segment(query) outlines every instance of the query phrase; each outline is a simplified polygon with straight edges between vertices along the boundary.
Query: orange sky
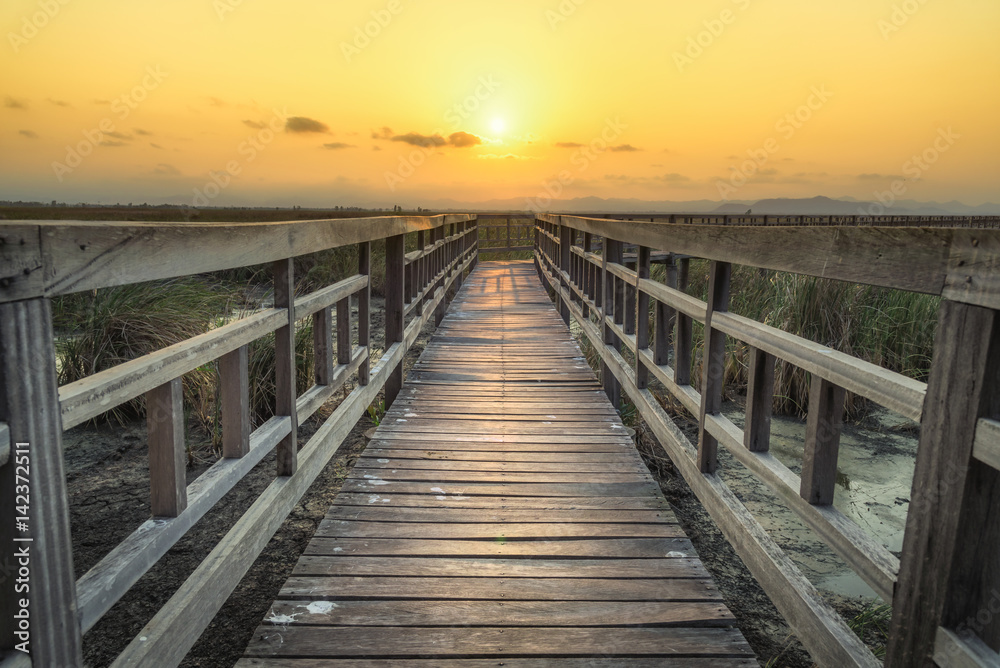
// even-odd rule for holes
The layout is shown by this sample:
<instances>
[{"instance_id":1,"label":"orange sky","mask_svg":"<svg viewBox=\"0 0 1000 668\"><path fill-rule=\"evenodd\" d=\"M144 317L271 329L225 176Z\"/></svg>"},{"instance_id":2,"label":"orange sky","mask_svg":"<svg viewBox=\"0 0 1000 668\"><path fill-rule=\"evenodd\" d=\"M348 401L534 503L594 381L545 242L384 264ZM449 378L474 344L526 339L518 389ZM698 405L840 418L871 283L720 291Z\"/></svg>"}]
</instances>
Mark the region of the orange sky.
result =
<instances>
[{"instance_id":1,"label":"orange sky","mask_svg":"<svg viewBox=\"0 0 1000 668\"><path fill-rule=\"evenodd\" d=\"M606 2L601 0L393 0L322 2L303 0L5 0L0 7L2 82L0 116L0 199L277 205L433 206L446 198L475 203L493 198L624 197L659 200L829 196L868 199L895 186L901 199L1000 203L1000 39L1000 4L994 0L743 0Z\"/></svg>"}]
</instances>

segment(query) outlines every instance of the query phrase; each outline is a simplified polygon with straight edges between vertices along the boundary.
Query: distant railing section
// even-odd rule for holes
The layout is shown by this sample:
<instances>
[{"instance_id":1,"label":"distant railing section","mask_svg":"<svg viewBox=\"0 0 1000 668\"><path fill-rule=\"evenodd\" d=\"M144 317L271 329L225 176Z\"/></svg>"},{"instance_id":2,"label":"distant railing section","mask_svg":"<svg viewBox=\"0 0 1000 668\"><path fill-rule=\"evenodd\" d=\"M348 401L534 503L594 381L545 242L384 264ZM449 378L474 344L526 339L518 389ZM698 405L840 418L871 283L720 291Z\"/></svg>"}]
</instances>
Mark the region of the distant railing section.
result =
<instances>
[{"instance_id":1,"label":"distant railing section","mask_svg":"<svg viewBox=\"0 0 1000 668\"><path fill-rule=\"evenodd\" d=\"M839 226L862 227L934 227L995 229L1000 228L1000 215L961 216L945 215L818 215L734 214L638 214L600 214L596 215L580 214L579 217L611 219L692 225L778 226Z\"/></svg>"},{"instance_id":2,"label":"distant railing section","mask_svg":"<svg viewBox=\"0 0 1000 668\"><path fill-rule=\"evenodd\" d=\"M511 215L478 214L480 235L479 240L479 254L492 255L504 253L530 253L534 247L534 219L530 217L519 217Z\"/></svg>"},{"instance_id":3,"label":"distant railing section","mask_svg":"<svg viewBox=\"0 0 1000 668\"><path fill-rule=\"evenodd\" d=\"M719 444L762 481L893 608L886 666L924 665L997 666L1000 643L1000 532L996 504L1000 489L1000 231L977 229L984 220L970 220L956 227L867 227L830 221L810 225L805 216L786 226L725 220L672 216L660 223L539 214L536 231L536 266L543 281L553 289L563 319L574 318L601 357L604 389L617 406L624 389L687 482L818 663L832 667L881 665L771 538L717 474ZM943 296L930 381L925 384L728 311L733 263ZM832 505L844 400L848 390L921 423L921 435L901 560ZM775 363L780 358L812 375L801 476L768 453ZM748 344L750 365L744 429L721 414L727 336ZM654 378L699 421L697 445L691 443L647 388ZM691 256L711 260L707 303L685 292ZM692 384L693 322L705 328L699 392ZM666 283L650 279L652 249L667 253ZM637 245L632 270L624 263L624 243Z\"/></svg>"},{"instance_id":4,"label":"distant railing section","mask_svg":"<svg viewBox=\"0 0 1000 668\"><path fill-rule=\"evenodd\" d=\"M16 563L15 550L29 544L32 553L30 602L32 658L35 666L80 666L82 637L187 531L272 450L276 450L277 477L116 660L114 666L178 665L283 521L381 391L390 405L402 386L404 356L430 318L440 323L448 294L476 264L478 232L474 215L427 216L252 224L11 223L0 227L0 472L0 500L5 513L0 531L0 564ZM270 262L274 293L273 307L63 387L56 387L56 360L49 299L55 295ZM152 516L78 580L74 580L65 476L62 469L61 432L138 397L146 398ZM216 360L220 369L223 457L189 485L185 481L185 445L181 376ZM351 244L358 245L358 273L327 287L296 297L293 257ZM276 416L251 431L247 346L271 332L275 335ZM384 239L386 247L385 350L371 367L371 244ZM300 320L312 320L316 381L301 396L295 393L295 329ZM0 578L0 649L12 649L18 641L13 577ZM358 383L301 449L296 438L297 428L354 376ZM17 478L7 442L30 444L30 485ZM25 524L15 528L10 510L19 496L31 501ZM358 303L357 338L352 323L351 299ZM407 235L417 250L405 254Z\"/></svg>"}]
</instances>

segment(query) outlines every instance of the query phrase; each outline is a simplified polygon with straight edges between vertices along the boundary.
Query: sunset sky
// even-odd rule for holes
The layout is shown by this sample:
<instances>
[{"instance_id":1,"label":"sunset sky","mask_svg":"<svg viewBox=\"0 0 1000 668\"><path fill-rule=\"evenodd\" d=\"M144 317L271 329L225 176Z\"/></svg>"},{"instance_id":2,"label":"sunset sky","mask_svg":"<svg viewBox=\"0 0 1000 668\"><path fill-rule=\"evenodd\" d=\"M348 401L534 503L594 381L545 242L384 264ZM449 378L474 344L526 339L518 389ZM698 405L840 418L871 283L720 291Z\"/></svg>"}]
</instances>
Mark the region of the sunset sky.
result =
<instances>
[{"instance_id":1,"label":"sunset sky","mask_svg":"<svg viewBox=\"0 0 1000 668\"><path fill-rule=\"evenodd\" d=\"M5 44L0 49L0 199L236 205L423 206L449 198L469 203L498 198L632 197L650 200L753 199L768 197L849 196L867 200L895 186L901 199L1000 202L1000 4L995 0L632 0L612 3L604 0L370 0L327 2L300 0L3 0L0 9Z\"/></svg>"}]
</instances>

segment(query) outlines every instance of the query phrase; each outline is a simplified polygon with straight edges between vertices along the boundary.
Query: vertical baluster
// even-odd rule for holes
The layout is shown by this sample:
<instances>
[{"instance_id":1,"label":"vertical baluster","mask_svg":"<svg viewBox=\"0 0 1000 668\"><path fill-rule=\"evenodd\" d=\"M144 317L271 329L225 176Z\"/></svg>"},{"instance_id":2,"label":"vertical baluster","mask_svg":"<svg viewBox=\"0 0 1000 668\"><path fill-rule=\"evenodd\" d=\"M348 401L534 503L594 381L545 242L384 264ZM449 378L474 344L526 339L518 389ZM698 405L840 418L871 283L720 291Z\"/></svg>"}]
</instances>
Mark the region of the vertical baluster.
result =
<instances>
[{"instance_id":1,"label":"vertical baluster","mask_svg":"<svg viewBox=\"0 0 1000 668\"><path fill-rule=\"evenodd\" d=\"M359 346L368 350L358 372L360 385L367 385L370 380L370 300L371 260L371 242L363 242L358 244L359 266L359 273L369 277L369 285L365 286L358 294L358 332Z\"/></svg>"},{"instance_id":2,"label":"vertical baluster","mask_svg":"<svg viewBox=\"0 0 1000 668\"><path fill-rule=\"evenodd\" d=\"M706 430L705 419L707 415L716 415L720 414L724 387L725 349L726 335L711 326L712 313L727 311L729 302L731 265L725 262L714 261L711 263L707 312L705 326L705 337L701 394L701 404L699 421L700 433L698 449L699 469L704 473L714 473L717 468L717 439Z\"/></svg>"},{"instance_id":3,"label":"vertical baluster","mask_svg":"<svg viewBox=\"0 0 1000 668\"><path fill-rule=\"evenodd\" d=\"M584 256L582 260L582 283L583 293L586 297L583 301L582 311L584 319L589 319L590 315L590 307L587 300L593 301L594 297L593 292L593 265L587 257L587 254L592 252L592 248L593 238L591 233L585 232L583 238L583 246Z\"/></svg>"},{"instance_id":4,"label":"vertical baluster","mask_svg":"<svg viewBox=\"0 0 1000 668\"><path fill-rule=\"evenodd\" d=\"M334 359L332 339L332 307L326 307L313 315L314 372L316 385L329 385L333 374Z\"/></svg>"},{"instance_id":5,"label":"vertical baluster","mask_svg":"<svg viewBox=\"0 0 1000 668\"><path fill-rule=\"evenodd\" d=\"M637 296L636 352L635 359L636 384L639 389L646 389L648 385L648 371L641 352L647 350L649 346L649 295L639 289L639 280L650 278L650 248L641 245L637 250L637 282L635 288Z\"/></svg>"},{"instance_id":6,"label":"vertical baluster","mask_svg":"<svg viewBox=\"0 0 1000 668\"><path fill-rule=\"evenodd\" d=\"M241 458L249 452L249 438L251 429L250 418L249 383L249 347L245 345L219 358L221 401L223 457L228 458Z\"/></svg>"},{"instance_id":7,"label":"vertical baluster","mask_svg":"<svg viewBox=\"0 0 1000 668\"><path fill-rule=\"evenodd\" d=\"M693 318L677 310L675 317L676 321L676 330L674 343L675 349L675 382L679 385L690 385L693 347ZM677 288L681 291L685 291L688 285L689 263L689 258L681 258L679 262Z\"/></svg>"},{"instance_id":8,"label":"vertical baluster","mask_svg":"<svg viewBox=\"0 0 1000 668\"><path fill-rule=\"evenodd\" d=\"M405 235L395 235L386 239L385 347L387 351L395 343L402 342L405 330L403 296L405 288L403 266L405 257ZM390 407L400 391L403 381L403 363L401 359L387 379L385 386L385 398L386 410Z\"/></svg>"},{"instance_id":9,"label":"vertical baluster","mask_svg":"<svg viewBox=\"0 0 1000 668\"><path fill-rule=\"evenodd\" d=\"M570 263L572 255L571 250L573 229L566 225L560 225L559 232L560 241L558 266L559 272L559 283L566 291L567 298L565 300L560 294L559 305L559 312L564 322L568 325L570 321L570 312L567 300L572 293L570 284L564 276L570 271Z\"/></svg>"},{"instance_id":10,"label":"vertical baluster","mask_svg":"<svg viewBox=\"0 0 1000 668\"><path fill-rule=\"evenodd\" d=\"M810 387L810 401L806 431L800 494L806 500L815 505L832 505L834 498L840 437L846 392L843 388L813 374Z\"/></svg>"},{"instance_id":11,"label":"vertical baluster","mask_svg":"<svg viewBox=\"0 0 1000 668\"><path fill-rule=\"evenodd\" d=\"M277 445L277 476L292 476L297 469L297 428L295 354L294 281L294 269L293 260L289 258L275 262L273 266L274 296L274 308L287 309L287 323L277 330L275 334L276 359L275 364L276 398L275 416L288 416L291 421L291 431Z\"/></svg>"},{"instance_id":12,"label":"vertical baluster","mask_svg":"<svg viewBox=\"0 0 1000 668\"><path fill-rule=\"evenodd\" d=\"M775 365L776 361L771 354L750 346L748 353L750 359L746 406L744 434L744 446L752 452L767 452L769 448L770 429L774 388Z\"/></svg>"},{"instance_id":13,"label":"vertical baluster","mask_svg":"<svg viewBox=\"0 0 1000 668\"><path fill-rule=\"evenodd\" d=\"M149 458L151 514L155 517L176 518L187 506L187 493L185 471L186 461L182 378L177 378L145 393Z\"/></svg>"},{"instance_id":14,"label":"vertical baluster","mask_svg":"<svg viewBox=\"0 0 1000 668\"><path fill-rule=\"evenodd\" d=\"M602 325L604 337L604 344L621 351L621 342L609 326L609 321L620 322L616 316L621 309L621 296L619 292L619 282L608 270L608 263L621 263L622 247L620 242L606 237L604 241L603 264L602 271L605 290L602 314ZM602 376L605 392L614 407L618 408L621 402L621 386L602 359Z\"/></svg>"},{"instance_id":15,"label":"vertical baluster","mask_svg":"<svg viewBox=\"0 0 1000 668\"><path fill-rule=\"evenodd\" d=\"M426 258L421 257L415 260L416 266L414 273L414 289L419 296L423 291L427 284L426 271ZM417 250L423 253L425 250L425 232L421 230L417 232L416 240ZM414 313L418 316L422 315L424 306L425 298L418 298Z\"/></svg>"},{"instance_id":16,"label":"vertical baluster","mask_svg":"<svg viewBox=\"0 0 1000 668\"><path fill-rule=\"evenodd\" d=\"M625 295L624 318L624 325L623 329L626 334L633 335L636 333L636 313L637 301L636 288L631 282L622 280ZM637 261L638 259L638 248L637 250ZM637 262L636 268L639 266Z\"/></svg>"}]
</instances>

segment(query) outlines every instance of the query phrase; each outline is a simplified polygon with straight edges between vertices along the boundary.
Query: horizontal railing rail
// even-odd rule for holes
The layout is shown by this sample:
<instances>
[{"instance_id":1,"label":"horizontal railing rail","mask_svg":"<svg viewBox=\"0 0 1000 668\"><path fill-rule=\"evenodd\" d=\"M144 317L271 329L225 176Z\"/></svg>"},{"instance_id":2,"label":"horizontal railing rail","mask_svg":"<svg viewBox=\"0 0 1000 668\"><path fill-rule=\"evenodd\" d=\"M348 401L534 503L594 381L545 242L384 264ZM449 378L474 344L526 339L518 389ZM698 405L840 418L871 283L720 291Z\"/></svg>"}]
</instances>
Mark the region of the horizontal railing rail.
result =
<instances>
[{"instance_id":1,"label":"horizontal railing rail","mask_svg":"<svg viewBox=\"0 0 1000 668\"><path fill-rule=\"evenodd\" d=\"M530 253L534 248L534 219L530 217L519 217L507 215L498 215L482 214L478 216L480 233L479 240L479 253L487 256L491 255L511 253Z\"/></svg>"},{"instance_id":2,"label":"horizontal railing rail","mask_svg":"<svg viewBox=\"0 0 1000 668\"><path fill-rule=\"evenodd\" d=\"M960 227L841 227L827 217L811 226L799 216L792 227L712 221L705 217L668 217L665 222L632 221L539 214L536 221L536 266L540 276L552 289L564 320L574 319L600 356L605 389L616 406L624 390L687 482L814 657L826 666L875 666L878 662L716 474L720 444L772 491L893 608L887 666L928 665L933 655L940 665L997 665L1000 631L992 613L975 628L964 622L994 605L990 592L1000 591L1000 531L991 502L1000 496L1000 323L995 322L1000 300L1000 230L978 229L974 218ZM737 264L943 296L931 376L926 384L729 311L731 265ZM845 392L852 392L922 424L902 559L832 505ZM797 475L768 452L775 363L780 360L807 371L812 377L801 475ZM745 424L742 429L721 413L727 336L748 345L749 372ZM654 378L698 420L698 444L692 444L648 389ZM685 292L691 257L710 260L707 302ZM692 384L693 322L702 323L704 344L699 389ZM652 252L668 252L666 283L650 279ZM624 244L637 245L632 269L625 265ZM986 658L993 663L961 663Z\"/></svg>"},{"instance_id":3,"label":"horizontal railing rail","mask_svg":"<svg viewBox=\"0 0 1000 668\"><path fill-rule=\"evenodd\" d=\"M389 406L402 386L403 359L426 323L443 318L448 292L461 286L465 273L476 266L479 233L474 215L448 215L251 224L11 223L0 228L0 494L4 500L22 491L6 456L9 442L27 442L32 449L28 530L3 542L1 556L8 561L19 537L36 547L31 594L33 665L82 665L81 638L165 553L268 454L275 450L278 475L118 658L113 665L178 665L284 520L380 392ZM55 382L56 355L49 300L56 295L262 264L272 267L274 305L175 344L57 388ZM84 574L74 582L65 479L62 469L61 433L137 398L145 398L149 448L151 517ZM211 362L218 363L223 457L188 485L185 479L185 440L181 378ZM294 257L349 245L358 246L358 273L304 295L295 296ZM248 350L256 340L274 335L276 397L275 416L252 429L250 412ZM371 245L385 239L385 351L377 359L371 348ZM295 333L298 322L312 320L314 381L301 395L296 392ZM358 382L305 444L299 447L296 429L353 378ZM17 622L12 612L0 618L0 648L13 648ZM12 579L3 580L0 609L15 599ZM350 301L357 301L356 339ZM417 250L405 254L407 234Z\"/></svg>"}]
</instances>

